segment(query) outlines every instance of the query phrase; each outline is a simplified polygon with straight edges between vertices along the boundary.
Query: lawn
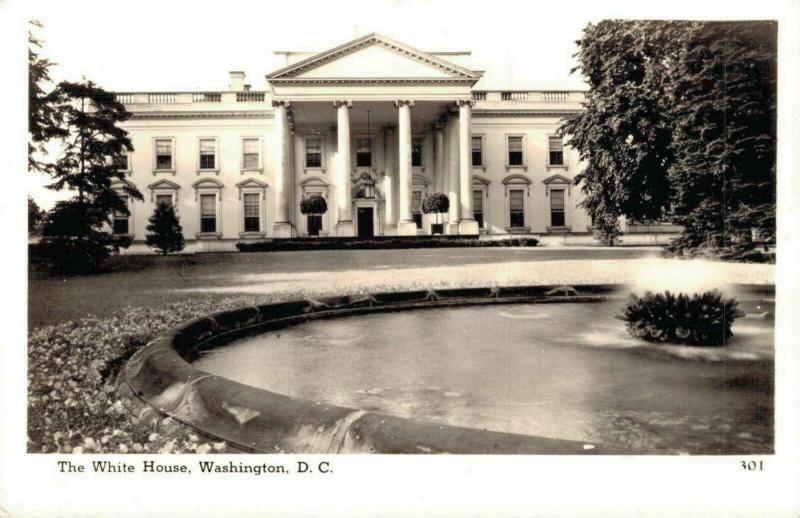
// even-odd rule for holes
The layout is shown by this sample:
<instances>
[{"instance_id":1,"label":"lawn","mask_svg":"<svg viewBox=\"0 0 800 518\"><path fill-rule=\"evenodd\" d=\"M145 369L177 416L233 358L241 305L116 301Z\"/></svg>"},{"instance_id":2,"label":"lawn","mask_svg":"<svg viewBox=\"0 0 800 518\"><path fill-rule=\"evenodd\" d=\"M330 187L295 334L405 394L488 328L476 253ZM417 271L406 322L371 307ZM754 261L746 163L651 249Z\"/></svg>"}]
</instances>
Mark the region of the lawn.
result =
<instances>
[{"instance_id":1,"label":"lawn","mask_svg":"<svg viewBox=\"0 0 800 518\"><path fill-rule=\"evenodd\" d=\"M238 253L167 257L127 256L113 259L113 272L81 277L49 277L33 270L29 277L28 407L28 449L32 452L226 452L226 444L209 442L170 418L137 417L116 394L115 374L130 355L161 330L220 309L312 296L451 287L506 285L597 284L626 283L642 289L669 290L718 288L733 283L774 284L774 265L662 259L658 249L498 248L452 248L444 249Z\"/></svg>"},{"instance_id":2,"label":"lawn","mask_svg":"<svg viewBox=\"0 0 800 518\"><path fill-rule=\"evenodd\" d=\"M623 261L659 257L659 250L649 248L588 249L570 248L440 248L434 249L201 254L192 256L123 256L114 259L113 272L79 277L50 277L37 273L30 273L28 301L30 329L81 318L87 315L109 316L128 306L162 307L167 304L191 299L218 300L235 295L329 293L333 288L351 292L355 283L366 287L380 283L395 285L406 279L419 279L430 276L438 278L440 284L457 281L459 276L491 275L501 279L505 270L524 270L526 264L546 262L556 270L561 261Z\"/></svg>"}]
</instances>

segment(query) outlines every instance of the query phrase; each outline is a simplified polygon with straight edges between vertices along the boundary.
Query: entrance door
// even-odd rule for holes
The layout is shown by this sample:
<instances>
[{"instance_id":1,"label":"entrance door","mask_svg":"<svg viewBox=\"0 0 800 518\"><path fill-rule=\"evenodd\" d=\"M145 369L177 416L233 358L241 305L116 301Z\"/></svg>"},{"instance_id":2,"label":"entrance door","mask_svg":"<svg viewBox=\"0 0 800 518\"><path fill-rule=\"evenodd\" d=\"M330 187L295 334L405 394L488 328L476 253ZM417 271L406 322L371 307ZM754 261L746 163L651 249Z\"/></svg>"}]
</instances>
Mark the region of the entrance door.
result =
<instances>
[{"instance_id":1,"label":"entrance door","mask_svg":"<svg viewBox=\"0 0 800 518\"><path fill-rule=\"evenodd\" d=\"M358 237L374 237L373 214L373 207L358 207L357 212Z\"/></svg>"},{"instance_id":2,"label":"entrance door","mask_svg":"<svg viewBox=\"0 0 800 518\"><path fill-rule=\"evenodd\" d=\"M322 228L322 219L321 215L317 215L309 214L307 217L307 224L308 232L309 236L318 236Z\"/></svg>"}]
</instances>

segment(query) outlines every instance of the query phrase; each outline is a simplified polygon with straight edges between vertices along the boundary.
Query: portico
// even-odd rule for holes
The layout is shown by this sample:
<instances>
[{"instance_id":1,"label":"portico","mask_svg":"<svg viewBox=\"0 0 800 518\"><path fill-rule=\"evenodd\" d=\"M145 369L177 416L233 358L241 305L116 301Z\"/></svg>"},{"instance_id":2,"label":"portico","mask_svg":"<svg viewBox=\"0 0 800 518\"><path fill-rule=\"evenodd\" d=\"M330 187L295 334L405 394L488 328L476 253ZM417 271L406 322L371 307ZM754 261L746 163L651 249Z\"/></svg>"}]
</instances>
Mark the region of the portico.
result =
<instances>
[{"instance_id":1,"label":"portico","mask_svg":"<svg viewBox=\"0 0 800 518\"><path fill-rule=\"evenodd\" d=\"M130 200L131 216L116 216L115 228L124 229L143 246L148 218L161 198L171 199L180 215L186 241L197 251L234 250L240 242L298 237L407 236L438 234L497 237L520 234L565 236L591 240L592 222L581 206L582 192L574 183L583 166L579 155L558 132L564 118L579 114L585 97L582 91L506 90L491 88L468 51L439 50L425 52L378 34L369 34L321 53L276 51L286 59L282 68L265 76L267 90L253 90L242 71L231 71L226 92L116 92L117 97L133 115L124 124L135 147L121 166L132 184L149 194L142 203ZM445 214L424 214L423 201L434 192L446 194L450 206ZM307 198L320 198L310 203L300 204Z\"/></svg>"},{"instance_id":2,"label":"portico","mask_svg":"<svg viewBox=\"0 0 800 518\"><path fill-rule=\"evenodd\" d=\"M479 74L381 36L373 34L293 64L267 76L274 108L275 188L276 215L274 237L308 234L295 207L299 198L291 192L299 183L316 177L330 184L329 221L332 235L349 237L369 232L379 235L415 235L429 232L420 225L420 200L435 189L448 193L451 209L446 218L448 233L478 235L478 226L473 214L471 148L471 88L481 78ZM415 186L415 178L420 178L424 187ZM372 225L365 223L371 209ZM291 158L292 150L300 152L300 156Z\"/></svg>"}]
</instances>

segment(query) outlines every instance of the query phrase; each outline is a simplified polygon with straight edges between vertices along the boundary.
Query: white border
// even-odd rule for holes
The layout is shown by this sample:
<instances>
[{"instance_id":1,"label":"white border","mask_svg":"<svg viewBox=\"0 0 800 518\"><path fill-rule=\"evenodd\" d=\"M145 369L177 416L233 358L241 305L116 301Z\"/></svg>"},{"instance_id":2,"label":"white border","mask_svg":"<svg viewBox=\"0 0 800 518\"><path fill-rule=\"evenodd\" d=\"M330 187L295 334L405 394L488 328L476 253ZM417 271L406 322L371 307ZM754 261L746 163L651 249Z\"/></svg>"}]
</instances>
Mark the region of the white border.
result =
<instances>
[{"instance_id":1,"label":"white border","mask_svg":"<svg viewBox=\"0 0 800 518\"><path fill-rule=\"evenodd\" d=\"M797 328L794 322L798 307L797 234L800 194L798 153L800 138L800 80L797 0L766 0L755 2L571 2L575 9L599 17L733 19L779 18L779 234L776 374L777 384L776 455L756 457L764 460L768 469L756 475L738 470L739 457L601 457L597 458L504 456L262 456L263 461L332 460L336 472L331 476L272 478L215 478L58 476L53 468L56 456L24 454L25 448L26 319L25 232L25 182L11 180L0 210L8 223L5 236L9 246L3 271L3 342L0 348L0 407L2 411L0 445L0 513L15 516L264 516L386 516L390 515L469 516L575 515L606 516L796 516L800 511L799 497L798 366ZM0 4L1 71L8 72L0 99L2 132L0 166L14 179L25 172L25 79L25 12L22 1ZM548 16L543 6L512 6L515 16ZM480 25L479 15L474 16L482 38L502 38L505 28ZM350 27L357 6L341 7L341 23ZM280 8L264 9L265 19L281 18ZM193 462L194 456L162 457L163 461ZM387 16L399 4L386 2ZM496 3L481 9L510 8ZM125 456L126 461L140 461L141 456ZM84 17L92 12L75 8Z\"/></svg>"}]
</instances>

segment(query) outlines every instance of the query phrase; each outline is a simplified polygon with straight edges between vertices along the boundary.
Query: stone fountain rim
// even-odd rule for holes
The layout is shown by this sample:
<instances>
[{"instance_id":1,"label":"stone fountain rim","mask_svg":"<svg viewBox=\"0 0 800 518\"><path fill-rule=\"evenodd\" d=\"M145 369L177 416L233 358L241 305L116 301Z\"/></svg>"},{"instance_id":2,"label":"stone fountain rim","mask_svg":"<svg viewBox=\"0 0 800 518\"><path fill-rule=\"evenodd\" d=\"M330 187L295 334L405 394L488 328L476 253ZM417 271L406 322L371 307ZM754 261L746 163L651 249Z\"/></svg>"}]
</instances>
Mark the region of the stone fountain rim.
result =
<instances>
[{"instance_id":1,"label":"stone fountain rim","mask_svg":"<svg viewBox=\"0 0 800 518\"><path fill-rule=\"evenodd\" d=\"M548 285L424 290L329 297L243 307L217 312L188 321L160 333L129 359L118 378L119 394L137 404L143 415L168 416L215 440L224 440L240 451L262 453L331 453L354 452L395 453L432 453L612 454L636 452L618 452L594 443L474 429L433 423L337 406L279 394L236 382L195 368L188 361L200 351L247 336L315 319L383 312L474 305L529 303L567 303L605 301L624 285ZM750 289L774 291L774 287L759 285L737 285Z\"/></svg>"}]
</instances>

